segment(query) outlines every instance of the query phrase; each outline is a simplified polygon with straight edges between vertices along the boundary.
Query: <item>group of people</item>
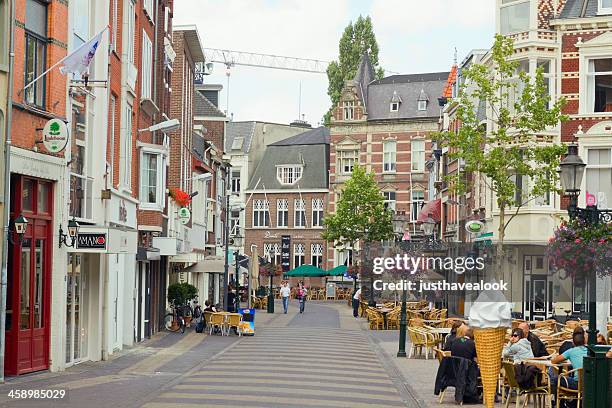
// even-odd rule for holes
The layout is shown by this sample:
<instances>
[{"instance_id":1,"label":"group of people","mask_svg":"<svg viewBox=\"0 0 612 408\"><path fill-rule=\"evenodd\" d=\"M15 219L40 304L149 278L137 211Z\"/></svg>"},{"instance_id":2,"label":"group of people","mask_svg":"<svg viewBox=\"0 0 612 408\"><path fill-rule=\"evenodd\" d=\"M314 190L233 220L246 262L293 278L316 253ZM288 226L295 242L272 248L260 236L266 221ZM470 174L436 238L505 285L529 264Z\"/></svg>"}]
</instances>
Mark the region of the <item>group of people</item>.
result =
<instances>
[{"instance_id":1,"label":"group of people","mask_svg":"<svg viewBox=\"0 0 612 408\"><path fill-rule=\"evenodd\" d=\"M291 289L288 281L281 281L280 293L283 305L284 315L288 313L289 302L291 293ZM303 282L302 281L298 283L298 287L296 291L296 297L299 303L299 313L303 315L305 308L305 304L307 296L308 291Z\"/></svg>"}]
</instances>

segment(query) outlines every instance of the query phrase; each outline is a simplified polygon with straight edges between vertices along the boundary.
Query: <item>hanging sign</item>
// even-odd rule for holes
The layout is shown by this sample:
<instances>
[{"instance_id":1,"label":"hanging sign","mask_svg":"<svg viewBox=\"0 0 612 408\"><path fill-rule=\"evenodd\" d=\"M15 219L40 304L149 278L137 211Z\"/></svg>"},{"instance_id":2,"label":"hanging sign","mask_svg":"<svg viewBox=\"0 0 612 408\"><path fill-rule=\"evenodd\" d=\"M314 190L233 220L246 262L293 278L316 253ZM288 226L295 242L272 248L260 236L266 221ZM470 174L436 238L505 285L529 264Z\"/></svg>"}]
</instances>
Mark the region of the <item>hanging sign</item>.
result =
<instances>
[{"instance_id":1,"label":"hanging sign","mask_svg":"<svg viewBox=\"0 0 612 408\"><path fill-rule=\"evenodd\" d=\"M104 251L107 247L107 233L79 233L77 236L76 248L82 250L100 250Z\"/></svg>"},{"instance_id":2,"label":"hanging sign","mask_svg":"<svg viewBox=\"0 0 612 408\"><path fill-rule=\"evenodd\" d=\"M466 231L470 233L477 234L485 231L485 224L482 222L477 220L474 220L467 222L465 226Z\"/></svg>"},{"instance_id":3,"label":"hanging sign","mask_svg":"<svg viewBox=\"0 0 612 408\"><path fill-rule=\"evenodd\" d=\"M68 127L64 121L57 119L50 119L45 125L43 129L43 143L45 147L49 152L56 153L63 151L67 145L68 139Z\"/></svg>"},{"instance_id":4,"label":"hanging sign","mask_svg":"<svg viewBox=\"0 0 612 408\"><path fill-rule=\"evenodd\" d=\"M283 272L286 272L290 270L290 246L291 236L287 235L283 235L281 238L281 264Z\"/></svg>"},{"instance_id":5,"label":"hanging sign","mask_svg":"<svg viewBox=\"0 0 612 408\"><path fill-rule=\"evenodd\" d=\"M181 207L178 211L178 213L179 221L184 225L188 223L190 219L191 215L189 209L185 207Z\"/></svg>"}]
</instances>

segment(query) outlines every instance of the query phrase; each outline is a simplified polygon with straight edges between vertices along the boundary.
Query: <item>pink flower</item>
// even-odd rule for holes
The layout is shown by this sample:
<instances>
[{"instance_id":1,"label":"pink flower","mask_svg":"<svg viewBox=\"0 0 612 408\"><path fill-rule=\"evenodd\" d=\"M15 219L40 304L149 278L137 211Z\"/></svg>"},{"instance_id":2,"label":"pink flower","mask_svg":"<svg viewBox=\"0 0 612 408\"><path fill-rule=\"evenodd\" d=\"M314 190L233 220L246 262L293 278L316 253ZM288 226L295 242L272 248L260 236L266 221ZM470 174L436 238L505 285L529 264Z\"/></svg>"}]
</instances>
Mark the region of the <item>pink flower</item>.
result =
<instances>
[{"instance_id":1,"label":"pink flower","mask_svg":"<svg viewBox=\"0 0 612 408\"><path fill-rule=\"evenodd\" d=\"M605 239L603 238L599 240L599 243L603 244L604 242L605 244Z\"/></svg>"},{"instance_id":2,"label":"pink flower","mask_svg":"<svg viewBox=\"0 0 612 408\"><path fill-rule=\"evenodd\" d=\"M580 239L576 239L575 242L576 243L578 244L582 242L581 241Z\"/></svg>"}]
</instances>

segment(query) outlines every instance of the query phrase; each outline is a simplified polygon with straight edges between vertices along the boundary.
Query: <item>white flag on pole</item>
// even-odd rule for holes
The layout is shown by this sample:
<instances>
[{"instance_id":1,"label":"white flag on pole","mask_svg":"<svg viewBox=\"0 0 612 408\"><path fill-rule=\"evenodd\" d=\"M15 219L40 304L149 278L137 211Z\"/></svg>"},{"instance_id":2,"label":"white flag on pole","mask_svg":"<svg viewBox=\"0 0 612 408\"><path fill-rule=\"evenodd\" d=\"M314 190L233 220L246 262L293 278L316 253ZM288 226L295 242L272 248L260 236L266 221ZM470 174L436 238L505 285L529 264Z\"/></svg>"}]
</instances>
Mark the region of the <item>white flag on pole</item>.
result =
<instances>
[{"instance_id":1,"label":"white flag on pole","mask_svg":"<svg viewBox=\"0 0 612 408\"><path fill-rule=\"evenodd\" d=\"M89 41L82 45L73 52L65 57L61 62L60 72L63 74L70 73L82 75L87 72L90 64L101 41L102 36L108 27L105 27L102 31L92 38Z\"/></svg>"}]
</instances>

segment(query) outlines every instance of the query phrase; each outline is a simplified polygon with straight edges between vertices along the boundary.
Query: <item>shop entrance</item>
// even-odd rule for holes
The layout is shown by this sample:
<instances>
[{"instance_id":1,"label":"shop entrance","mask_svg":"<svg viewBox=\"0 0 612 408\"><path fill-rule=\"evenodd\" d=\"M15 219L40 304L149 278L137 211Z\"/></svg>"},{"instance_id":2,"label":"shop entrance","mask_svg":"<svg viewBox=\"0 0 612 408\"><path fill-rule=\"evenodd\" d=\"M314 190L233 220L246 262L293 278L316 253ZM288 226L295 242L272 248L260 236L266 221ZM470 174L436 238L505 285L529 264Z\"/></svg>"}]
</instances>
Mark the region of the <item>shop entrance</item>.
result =
<instances>
[{"instance_id":1,"label":"shop entrance","mask_svg":"<svg viewBox=\"0 0 612 408\"><path fill-rule=\"evenodd\" d=\"M68 255L66 303L66 330L65 361L67 365L75 364L87 358L88 354L87 344L88 336L88 304L87 281L86 277L87 266L86 257L80 254L73 253Z\"/></svg>"}]
</instances>

